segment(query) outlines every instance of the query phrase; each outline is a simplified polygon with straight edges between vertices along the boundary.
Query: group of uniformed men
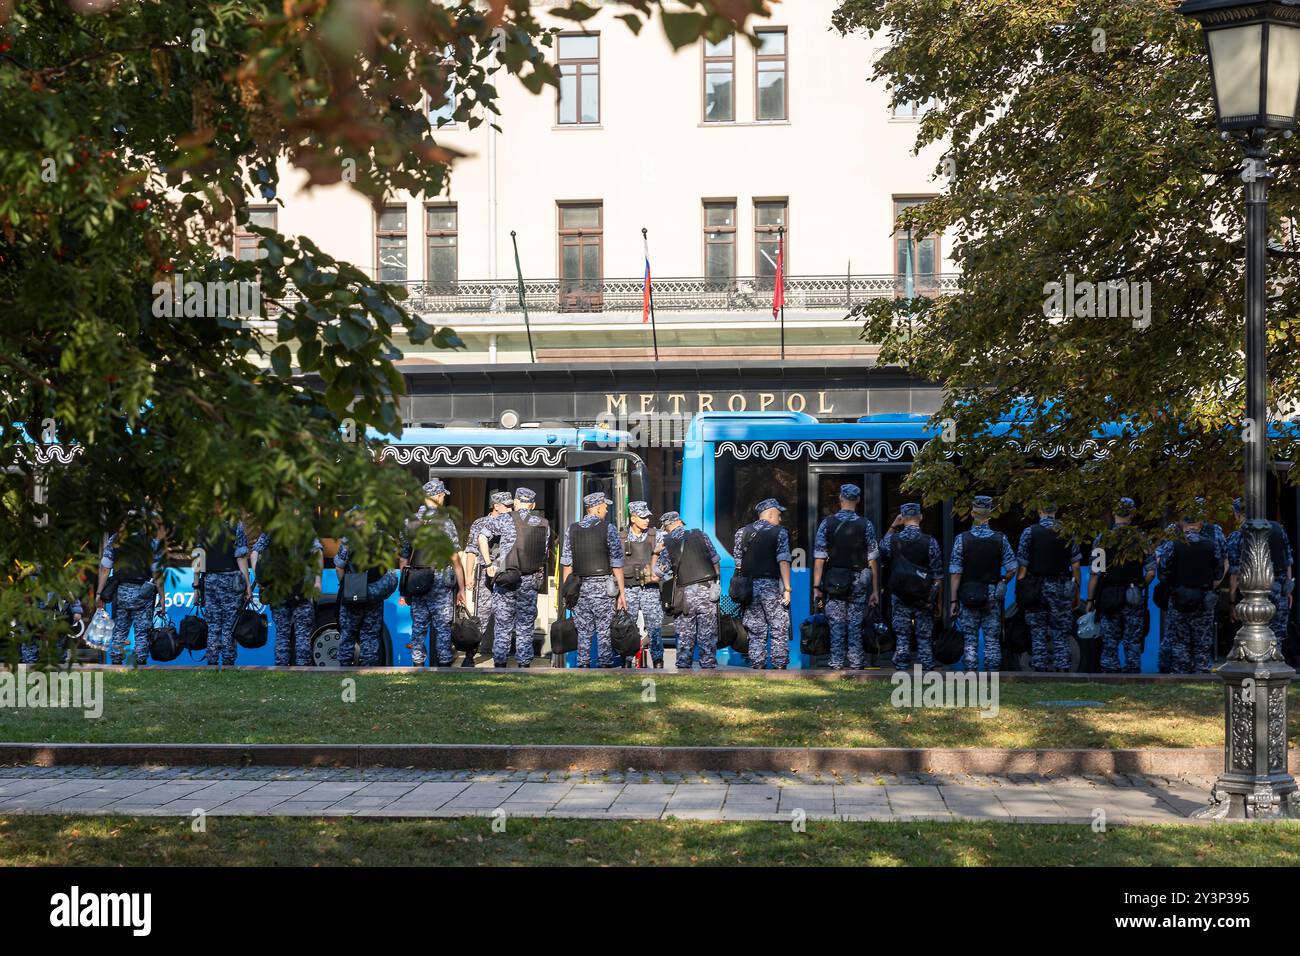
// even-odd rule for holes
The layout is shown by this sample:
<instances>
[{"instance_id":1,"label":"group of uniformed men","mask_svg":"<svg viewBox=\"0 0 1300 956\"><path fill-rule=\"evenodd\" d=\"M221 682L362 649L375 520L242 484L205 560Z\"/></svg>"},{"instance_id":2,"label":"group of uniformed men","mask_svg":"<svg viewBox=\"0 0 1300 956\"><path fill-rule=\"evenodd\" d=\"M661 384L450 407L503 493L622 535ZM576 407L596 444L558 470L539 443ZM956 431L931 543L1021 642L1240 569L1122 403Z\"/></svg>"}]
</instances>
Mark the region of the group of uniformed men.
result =
<instances>
[{"instance_id":1,"label":"group of uniformed men","mask_svg":"<svg viewBox=\"0 0 1300 956\"><path fill-rule=\"evenodd\" d=\"M1013 577L1030 635L1032 668L1039 671L1067 671L1079 600L1099 621L1103 672L1137 672L1144 642L1148 588L1157 577L1165 589L1156 602L1167 608L1158 652L1161 672L1186 673L1209 670L1214 656L1214 610L1219 584L1227 576L1235 605L1243 533L1230 535L1197 514L1182 517L1178 534L1154 547L1134 522L1136 503L1123 497L1114 509L1109 548L1098 534L1091 553L1103 559L1080 596L1081 549L1060 533L1053 504L1039 508L1039 520L1022 531L1014 552L1006 536L990 527L993 498L977 495L972 504L972 527L956 537L948 563L950 612L964 638L964 667L1000 670L1005 594ZM527 487L492 493L490 513L473 522L463 553L454 523L443 509L449 489L436 477L423 486L425 501L405 529L397 569L355 569L346 538L333 561L341 589L352 574L356 600L339 601L340 665L353 664L353 644L360 646L360 665L378 664L383 602L400 585L412 615L411 661L421 667L431 649L436 666L451 666L454 655L450 632L457 605L472 611L483 633L491 626L493 663L501 669L513 651L519 667L531 667L537 605L553 543L551 526L535 509L537 495ZM600 491L584 496L584 516L565 530L560 551L560 588L576 619L579 667L610 667L617 662L609 631L617 610L641 617L653 667L663 667L664 587L672 586L678 669L717 667L719 558L708 534L685 526L676 510L663 513L655 530L645 501L628 503L629 530L621 535L608 515L612 501ZM923 531L920 504L904 503L889 532L878 540L872 521L858 513L862 489L847 483L839 489L839 510L819 523L813 544L815 603L825 608L831 634L830 668L865 667L863 628L867 609L881 606L882 582L890 597L895 667L905 670L914 660L925 670L935 667L931 645L945 572L939 541ZM733 547L737 575L749 580L749 595L742 612L751 668L786 668L790 651L791 545L777 498L758 503L755 520L736 530ZM129 631L136 630L136 663L148 661L147 633L163 587L161 535L109 536L101 561L96 606L113 601L112 664L123 662ZM242 523L206 547L201 596L209 627L208 664L235 663L234 618L251 596L250 562L281 559L264 533L250 546ZM309 664L314 615L311 595L320 592L320 540L312 548L319 564L313 581L284 594L261 594L272 611L276 631L275 664ZM1285 530L1274 521L1269 542L1273 564L1274 633L1282 639L1292 600L1294 561ZM410 543L421 523L438 527L453 547L449 566ZM889 562L888 580L881 582L880 559ZM23 646L24 659L35 659L35 644ZM1244 509L1239 498L1233 508L1240 523Z\"/></svg>"}]
</instances>

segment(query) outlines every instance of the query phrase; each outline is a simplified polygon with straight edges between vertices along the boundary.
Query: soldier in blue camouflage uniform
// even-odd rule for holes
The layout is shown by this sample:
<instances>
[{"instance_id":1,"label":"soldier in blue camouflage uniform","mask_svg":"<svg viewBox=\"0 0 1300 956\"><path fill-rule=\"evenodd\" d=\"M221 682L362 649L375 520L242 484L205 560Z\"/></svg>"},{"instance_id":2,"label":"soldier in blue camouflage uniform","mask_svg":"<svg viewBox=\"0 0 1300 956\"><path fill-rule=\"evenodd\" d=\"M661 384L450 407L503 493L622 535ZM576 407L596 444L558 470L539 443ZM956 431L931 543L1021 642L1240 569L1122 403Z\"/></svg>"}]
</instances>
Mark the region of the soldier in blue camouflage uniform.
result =
<instances>
[{"instance_id":1,"label":"soldier in blue camouflage uniform","mask_svg":"<svg viewBox=\"0 0 1300 956\"><path fill-rule=\"evenodd\" d=\"M1096 613L1099 621L1102 645L1101 668L1104 673L1136 673L1140 671L1146 624L1147 588L1155 574L1155 554L1145 543L1145 536L1131 525L1137 509L1133 498L1123 497L1114 510L1113 532L1128 537L1139 535L1144 547L1142 556L1112 567L1111 556L1119 548L1103 549L1101 534L1093 540L1093 554L1106 550L1106 571L1089 574L1087 611ZM1108 583L1117 590L1123 588L1126 600L1119 610L1105 613L1098 606L1098 594ZM1126 596L1130 585L1140 589L1140 602L1132 605ZM1119 653L1122 646L1124 658L1122 666ZM1125 538L1119 537L1116 544L1122 544ZM1113 583L1116 576L1122 579L1120 583Z\"/></svg>"},{"instance_id":2,"label":"soldier in blue camouflage uniform","mask_svg":"<svg viewBox=\"0 0 1300 956\"><path fill-rule=\"evenodd\" d=\"M437 569L441 574L425 595L403 598L411 608L412 627L411 640L406 646L412 651L412 666L423 667L426 660L426 640L432 649L436 666L446 667L451 665L455 654L450 637L455 604L464 604L465 581L459 553L460 543L456 527L451 518L441 511L449 492L441 478L433 478L422 486L425 500L408 526L402 538L399 555L399 569L405 569L412 561L423 562L433 559L415 551L412 538L421 525L433 525L439 528L452 544L450 569Z\"/></svg>"},{"instance_id":3,"label":"soldier in blue camouflage uniform","mask_svg":"<svg viewBox=\"0 0 1300 956\"><path fill-rule=\"evenodd\" d=\"M1197 513L1183 516L1179 525L1169 525L1170 538L1161 542L1156 549L1157 572L1170 593L1163 636L1166 645L1169 673L1192 673L1209 671L1214 661L1214 609L1217 598L1215 590L1227 572L1226 540L1221 533L1214 533L1218 526L1204 523L1198 499ZM1176 606L1180 585L1193 593L1199 591L1204 598L1193 607L1182 609ZM1208 569L1200 580L1194 580L1193 568L1184 568L1179 565L1192 565L1192 558L1200 554Z\"/></svg>"},{"instance_id":4,"label":"soldier in blue camouflage uniform","mask_svg":"<svg viewBox=\"0 0 1300 956\"><path fill-rule=\"evenodd\" d=\"M651 539L653 544L650 562L646 567L647 576L644 581L625 580L628 611L633 616L642 615L649 644L653 667L661 669L664 665L664 650L662 637L663 609L658 579L655 570L656 560L663 547L664 534L661 530L651 529L649 523L652 513L646 501L633 501L628 504L630 529L627 534L627 544L636 544ZM625 547L625 560L629 549Z\"/></svg>"},{"instance_id":5,"label":"soldier in blue camouflage uniform","mask_svg":"<svg viewBox=\"0 0 1300 956\"><path fill-rule=\"evenodd\" d=\"M521 575L519 586L510 590L493 583L493 651L494 667L506 668L512 639L514 643L517 667L530 668L534 656L533 635L537 614L538 596L545 579L545 567L538 571ZM516 544L518 533L515 514L521 514L525 523L534 527L544 526L547 522L535 513L536 493L532 489L520 486L514 494L514 511L493 516L479 533L479 551L492 548L491 539L496 538L495 552L498 557L484 569L493 580L503 568ZM550 554L551 542L548 530L544 551ZM608 619L605 626L605 637L608 644Z\"/></svg>"},{"instance_id":6,"label":"soldier in blue camouflage uniform","mask_svg":"<svg viewBox=\"0 0 1300 956\"><path fill-rule=\"evenodd\" d=\"M820 590L827 562L831 557L831 545L837 529L846 521L862 520L861 554L868 562L866 568L870 573L869 589L860 574L854 580L852 594L848 599L825 597L825 609L831 632L830 669L844 669L846 658L849 668L860 668L865 666L862 630L865 609L868 603L874 607L879 601L878 563L879 551L875 527L871 519L859 518L856 510L861 497L861 488L855 484L842 484L839 493L839 511L819 523L814 542L814 591Z\"/></svg>"},{"instance_id":7,"label":"soldier in blue camouflage uniform","mask_svg":"<svg viewBox=\"0 0 1300 956\"><path fill-rule=\"evenodd\" d=\"M378 568L368 571L367 600L356 604L339 603L338 620L340 639L337 662L341 666L353 666L354 643L359 646L360 666L367 667L379 666L380 658L380 640L382 635L384 602L398 586L399 573L395 568L382 573ZM346 538L342 538L334 563L340 586L351 562L351 552Z\"/></svg>"},{"instance_id":8,"label":"soldier in blue camouflage uniform","mask_svg":"<svg viewBox=\"0 0 1300 956\"><path fill-rule=\"evenodd\" d=\"M202 579L203 606L208 626L208 641L205 662L209 665L233 666L236 662L237 646L234 636L235 619L244 604L251 599L251 580L249 570L250 549L244 524L238 521L232 531L227 527L220 538L203 544L204 553ZM227 550L233 544L233 562L227 560L232 553Z\"/></svg>"},{"instance_id":9,"label":"soldier in blue camouflage uniform","mask_svg":"<svg viewBox=\"0 0 1300 956\"><path fill-rule=\"evenodd\" d=\"M55 614L67 615L74 626L82 621L84 610L80 601L74 597L69 601L60 601L53 592L47 592L46 598L36 603L41 610L51 610L51 617ZM39 638L19 643L20 663L31 665L39 662L41 641ZM60 659L66 658L66 654L60 653ZM38 568L33 577L40 572Z\"/></svg>"},{"instance_id":10,"label":"soldier in blue camouflage uniform","mask_svg":"<svg viewBox=\"0 0 1300 956\"><path fill-rule=\"evenodd\" d=\"M623 573L624 551L618 532L613 523L606 522L608 508L612 501L601 492L593 492L584 497L583 502L586 513L576 526L585 529L605 523L609 573L584 576L581 582L578 600L574 615L578 636L578 668L590 667L592 636L596 636L596 667L613 667L614 657L609 631L615 610L627 610ZM574 570L574 558L571 526L564 535L560 562L564 581Z\"/></svg>"},{"instance_id":11,"label":"soldier in blue camouflage uniform","mask_svg":"<svg viewBox=\"0 0 1300 956\"><path fill-rule=\"evenodd\" d=\"M1078 603L1078 588L1082 556L1077 541L1064 542L1058 535L1055 503L1049 503L1038 509L1039 521L1023 531L1018 543L1017 558L1020 565L1019 576L1022 580L1031 574L1042 579L1043 604L1038 610L1025 609L1025 619L1031 633L1031 666L1036 671L1069 672L1071 665L1071 641L1074 631L1073 609ZM1042 541L1044 566L1034 567L1037 552L1032 545L1035 540Z\"/></svg>"},{"instance_id":12,"label":"soldier in blue camouflage uniform","mask_svg":"<svg viewBox=\"0 0 1300 956\"><path fill-rule=\"evenodd\" d=\"M680 555L689 534L702 545L713 566L713 579L681 586L684 611L674 617L676 639L676 668L679 672L692 670L696 649L699 653L699 663L702 670L716 669L718 602L720 595L718 568L719 558L712 542L706 534L689 532L677 511L668 511L660 516L660 527L664 535L664 546L656 559L655 572L662 582L673 578L672 552L675 547Z\"/></svg>"},{"instance_id":13,"label":"soldier in blue camouflage uniform","mask_svg":"<svg viewBox=\"0 0 1300 956\"><path fill-rule=\"evenodd\" d=\"M498 559L496 547L497 538L489 531L494 516L511 513L514 497L510 491L498 491L490 495L491 510L488 515L476 519L472 524L468 535L464 554L466 585L473 592L474 614L482 635L488 634L493 615L493 598L490 580L486 572L486 567ZM474 667L475 651L468 651L461 666ZM480 536L486 536L489 550L486 555L480 554Z\"/></svg>"},{"instance_id":14,"label":"soldier in blue camouflage uniform","mask_svg":"<svg viewBox=\"0 0 1300 956\"><path fill-rule=\"evenodd\" d=\"M894 525L899 530L892 530L882 538L878 549L882 558L891 560L902 554L904 546L919 539L928 538L926 575L929 586L928 596L917 603L910 605L891 593L891 621L897 640L895 652L892 661L895 668L901 670L908 668L911 662L910 644L914 635L916 642L916 661L925 672L935 668L931 643L934 621L933 610L943 578L942 554L937 539L925 534L920 527L922 510L918 503L906 503L901 506L899 515Z\"/></svg>"},{"instance_id":15,"label":"soldier in blue camouflage uniform","mask_svg":"<svg viewBox=\"0 0 1300 956\"><path fill-rule=\"evenodd\" d=\"M989 522L993 508L993 498L981 495L973 498L971 511L972 526L968 533L972 539L991 541L991 545L970 545L975 549L1000 547L997 572L1002 580L987 584L986 603L981 607L965 607L958 597L967 560L965 534L956 536L949 561L951 614L964 638L963 662L966 671L977 671L979 661L979 636L982 631L984 638L984 670L991 672L1001 670L1001 621L1007 585L1016 572L1017 561L1006 536L990 527Z\"/></svg>"},{"instance_id":16,"label":"soldier in blue camouflage uniform","mask_svg":"<svg viewBox=\"0 0 1300 956\"><path fill-rule=\"evenodd\" d=\"M275 633L274 660L276 666L309 666L312 662L312 637L315 627L315 613L314 596L320 594L322 589L323 549L319 538L313 539L311 550L316 569L309 589L296 590L283 599L268 593L266 584L257 573L258 566L271 548L271 540L269 534L261 533L252 546L253 571L258 583L259 600L271 609L271 618Z\"/></svg>"},{"instance_id":17,"label":"soldier in blue camouflage uniform","mask_svg":"<svg viewBox=\"0 0 1300 956\"><path fill-rule=\"evenodd\" d=\"M1278 522L1270 520L1270 537L1276 537L1276 550L1285 556L1280 568L1275 560L1273 570L1274 576L1268 595L1276 610L1268 625L1279 644L1284 640L1294 598L1294 560L1289 538L1283 526ZM1244 538L1241 526L1245 519L1245 507L1243 498L1236 498L1233 503L1234 514L1239 526L1227 539L1226 544L1230 581L1230 598L1233 620L1236 615Z\"/></svg>"},{"instance_id":18,"label":"soldier in blue camouflage uniform","mask_svg":"<svg viewBox=\"0 0 1300 956\"><path fill-rule=\"evenodd\" d=\"M754 597L743 611L743 623L748 633L748 658L752 669L763 669L769 653L768 639L770 634L770 660L772 669L786 669L789 660L790 624L789 606L791 598L790 573L791 554L788 530L780 526L780 514L786 510L774 497L759 502L755 509L759 518L736 531L733 544L733 555L737 563L737 573L751 576ZM774 562L764 559L761 565L755 563L755 550L760 534L774 536ZM750 567L743 567L746 559Z\"/></svg>"},{"instance_id":19,"label":"soldier in blue camouflage uniform","mask_svg":"<svg viewBox=\"0 0 1300 956\"><path fill-rule=\"evenodd\" d=\"M161 600L165 608L165 587L162 566L163 545L160 536L145 537L140 534L113 533L108 536L102 553L98 578L96 607L103 608L104 602L101 595L112 571L122 576L112 603L113 634L109 651L109 663L117 665L124 663L128 634L134 631L134 660L137 665L147 664L150 650L148 636L156 603Z\"/></svg>"}]
</instances>

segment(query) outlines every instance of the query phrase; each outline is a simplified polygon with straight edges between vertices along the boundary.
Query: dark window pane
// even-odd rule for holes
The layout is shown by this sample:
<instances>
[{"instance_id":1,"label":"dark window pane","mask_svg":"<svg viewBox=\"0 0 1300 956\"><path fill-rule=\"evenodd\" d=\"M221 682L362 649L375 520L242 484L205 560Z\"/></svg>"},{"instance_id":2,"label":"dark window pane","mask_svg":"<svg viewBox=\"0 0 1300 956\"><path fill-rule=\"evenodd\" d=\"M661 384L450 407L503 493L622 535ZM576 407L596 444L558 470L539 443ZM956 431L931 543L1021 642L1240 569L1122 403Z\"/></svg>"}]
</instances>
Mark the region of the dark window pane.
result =
<instances>
[{"instance_id":1,"label":"dark window pane","mask_svg":"<svg viewBox=\"0 0 1300 956\"><path fill-rule=\"evenodd\" d=\"M732 70L729 64L721 70L714 68L719 65L711 64L705 75L705 122L734 122L734 102Z\"/></svg>"},{"instance_id":2,"label":"dark window pane","mask_svg":"<svg viewBox=\"0 0 1300 956\"><path fill-rule=\"evenodd\" d=\"M777 227L785 224L786 203L757 203L755 207L756 225Z\"/></svg>"},{"instance_id":3,"label":"dark window pane","mask_svg":"<svg viewBox=\"0 0 1300 956\"><path fill-rule=\"evenodd\" d=\"M785 76L784 67L769 68L765 65L760 64L758 76L758 103L757 116L759 120L780 120L785 118Z\"/></svg>"},{"instance_id":4,"label":"dark window pane","mask_svg":"<svg viewBox=\"0 0 1300 956\"><path fill-rule=\"evenodd\" d=\"M592 205L582 206L561 206L561 228L598 228L600 224L600 207Z\"/></svg>"},{"instance_id":5,"label":"dark window pane","mask_svg":"<svg viewBox=\"0 0 1300 956\"><path fill-rule=\"evenodd\" d=\"M455 282L457 278L455 237L430 237L429 242L428 271L428 282L438 284L450 284Z\"/></svg>"},{"instance_id":6,"label":"dark window pane","mask_svg":"<svg viewBox=\"0 0 1300 956\"><path fill-rule=\"evenodd\" d=\"M383 210L379 219L379 230L385 232L404 232L406 228L406 209L401 207L394 207Z\"/></svg>"},{"instance_id":7,"label":"dark window pane","mask_svg":"<svg viewBox=\"0 0 1300 956\"><path fill-rule=\"evenodd\" d=\"M272 208L253 208L249 210L249 225L258 227L275 229L276 225L276 209Z\"/></svg>"},{"instance_id":8,"label":"dark window pane","mask_svg":"<svg viewBox=\"0 0 1300 956\"><path fill-rule=\"evenodd\" d=\"M456 227L456 220L457 212L455 207L427 207L427 228L432 231L437 230L454 231Z\"/></svg>"},{"instance_id":9,"label":"dark window pane","mask_svg":"<svg viewBox=\"0 0 1300 956\"><path fill-rule=\"evenodd\" d=\"M705 226L735 226L735 204L710 203L705 205Z\"/></svg>"},{"instance_id":10,"label":"dark window pane","mask_svg":"<svg viewBox=\"0 0 1300 956\"><path fill-rule=\"evenodd\" d=\"M734 262L735 258L734 242L710 242L706 244L706 268L708 279L732 279L735 274Z\"/></svg>"},{"instance_id":11,"label":"dark window pane","mask_svg":"<svg viewBox=\"0 0 1300 956\"><path fill-rule=\"evenodd\" d=\"M379 241L380 281L391 282L398 282L405 281L407 277L407 246L405 238L399 237L381 237Z\"/></svg>"}]
</instances>

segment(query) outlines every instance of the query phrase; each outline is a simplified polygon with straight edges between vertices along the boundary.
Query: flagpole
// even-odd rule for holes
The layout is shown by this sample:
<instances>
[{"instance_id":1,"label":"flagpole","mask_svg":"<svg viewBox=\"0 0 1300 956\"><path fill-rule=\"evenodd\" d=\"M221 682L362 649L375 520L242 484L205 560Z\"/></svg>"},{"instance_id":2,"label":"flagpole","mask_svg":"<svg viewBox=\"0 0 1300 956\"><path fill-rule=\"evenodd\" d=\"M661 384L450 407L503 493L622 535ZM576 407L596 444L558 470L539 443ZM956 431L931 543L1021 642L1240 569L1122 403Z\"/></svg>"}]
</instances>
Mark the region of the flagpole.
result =
<instances>
[{"instance_id":1,"label":"flagpole","mask_svg":"<svg viewBox=\"0 0 1300 956\"><path fill-rule=\"evenodd\" d=\"M536 363L529 318L526 302L525 289L517 245L516 231L512 230L511 235L517 273L519 303L523 314L527 335L530 358L530 363Z\"/></svg>"},{"instance_id":2,"label":"flagpole","mask_svg":"<svg viewBox=\"0 0 1300 956\"><path fill-rule=\"evenodd\" d=\"M780 245L779 260L781 268L782 293L780 307L780 357L783 362L785 358L784 299L784 273L785 269L784 254L784 226L779 227L779 239Z\"/></svg>"},{"instance_id":3,"label":"flagpole","mask_svg":"<svg viewBox=\"0 0 1300 956\"><path fill-rule=\"evenodd\" d=\"M653 291L653 284L652 279L648 280L649 306L649 316L652 329L652 339L654 359L657 364L659 358L657 343L657 330L655 318ZM648 244L648 230L643 226L642 231L647 267L647 272L649 269Z\"/></svg>"}]
</instances>

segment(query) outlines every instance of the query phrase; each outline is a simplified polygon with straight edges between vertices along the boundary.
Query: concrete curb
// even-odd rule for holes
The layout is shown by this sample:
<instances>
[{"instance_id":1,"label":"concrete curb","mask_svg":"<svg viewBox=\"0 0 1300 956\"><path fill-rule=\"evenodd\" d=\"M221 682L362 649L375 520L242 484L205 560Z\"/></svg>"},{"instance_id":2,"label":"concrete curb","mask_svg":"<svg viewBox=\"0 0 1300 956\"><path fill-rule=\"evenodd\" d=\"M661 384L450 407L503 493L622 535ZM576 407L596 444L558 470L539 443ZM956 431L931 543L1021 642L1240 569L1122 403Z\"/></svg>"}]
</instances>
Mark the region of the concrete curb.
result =
<instances>
[{"instance_id":1,"label":"concrete curb","mask_svg":"<svg viewBox=\"0 0 1300 956\"><path fill-rule=\"evenodd\" d=\"M826 668L802 670L770 670L756 671L743 667L730 667L707 671L681 672L670 670L553 668L548 667L495 669L491 668L383 667L358 668L292 667L237 665L219 669L244 672L278 672L309 673L335 679L345 676L380 674L402 675L435 674L442 676L474 677L489 674L495 678L504 675L529 678L563 674L580 675L590 680L611 676L650 677L657 681L663 679L724 679L757 678L768 680L889 681L896 672L892 668L852 671L837 671ZM1222 684L1214 674L1127 674L1045 673L1005 671L999 673L999 683L1200 684ZM78 666L78 670L115 672L148 671L189 671L218 672L218 668L201 665L148 665L137 668L123 665L87 664Z\"/></svg>"},{"instance_id":2,"label":"concrete curb","mask_svg":"<svg viewBox=\"0 0 1300 956\"><path fill-rule=\"evenodd\" d=\"M550 770L742 771L855 773L1018 774L1074 775L1091 774L1134 774L1173 777L1189 775L1215 776L1223 770L1224 753L1221 748L1104 749L816 748L595 746L555 745L389 744L86 744L0 743L0 765L66 766L73 765L246 766L302 766L387 767L445 770L479 769ZM1300 752L1290 752L1290 772L1300 772Z\"/></svg>"}]
</instances>

